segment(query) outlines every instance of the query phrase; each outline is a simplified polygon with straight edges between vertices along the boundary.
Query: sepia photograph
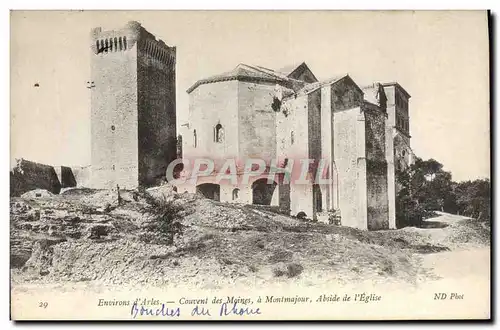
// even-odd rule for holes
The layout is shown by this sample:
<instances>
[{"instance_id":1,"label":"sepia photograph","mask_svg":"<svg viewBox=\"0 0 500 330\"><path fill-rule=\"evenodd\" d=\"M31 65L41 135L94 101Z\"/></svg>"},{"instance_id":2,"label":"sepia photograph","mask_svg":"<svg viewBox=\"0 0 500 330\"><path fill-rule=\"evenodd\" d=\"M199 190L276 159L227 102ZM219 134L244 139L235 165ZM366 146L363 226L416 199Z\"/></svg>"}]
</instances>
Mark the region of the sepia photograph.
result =
<instances>
[{"instance_id":1,"label":"sepia photograph","mask_svg":"<svg viewBox=\"0 0 500 330\"><path fill-rule=\"evenodd\" d=\"M491 314L490 53L489 12L485 10L447 11L377 11L289 10L189 11L11 10L10 17L10 311L12 320L427 320L450 319L490 320Z\"/></svg>"}]
</instances>

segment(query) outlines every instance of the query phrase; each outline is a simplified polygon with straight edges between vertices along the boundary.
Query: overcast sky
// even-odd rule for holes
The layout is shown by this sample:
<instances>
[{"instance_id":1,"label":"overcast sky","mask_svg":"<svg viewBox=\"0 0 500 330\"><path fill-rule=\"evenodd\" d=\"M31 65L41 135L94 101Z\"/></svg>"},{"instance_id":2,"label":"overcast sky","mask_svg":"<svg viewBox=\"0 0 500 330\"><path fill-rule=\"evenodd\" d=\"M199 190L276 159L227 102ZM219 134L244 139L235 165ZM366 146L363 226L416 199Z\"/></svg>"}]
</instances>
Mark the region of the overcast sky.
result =
<instances>
[{"instance_id":1,"label":"overcast sky","mask_svg":"<svg viewBox=\"0 0 500 330\"><path fill-rule=\"evenodd\" d=\"M331 11L287 12L180 12L148 11L108 12L13 12L11 18L11 158L23 158L53 165L90 165L90 100L86 82L90 76L90 28L98 26L108 29L119 28L130 20L139 21L146 29L172 46L177 46L177 102L178 126L186 119L188 100L187 90L196 80L233 69L239 63L254 64L276 69L292 63L306 62L319 80L347 72L360 85L378 82L398 81L412 96L410 103L410 118L411 144L416 154L423 158L434 158L443 163L456 181L489 177L489 82L487 21L485 12L335 12Z\"/></svg>"}]
</instances>

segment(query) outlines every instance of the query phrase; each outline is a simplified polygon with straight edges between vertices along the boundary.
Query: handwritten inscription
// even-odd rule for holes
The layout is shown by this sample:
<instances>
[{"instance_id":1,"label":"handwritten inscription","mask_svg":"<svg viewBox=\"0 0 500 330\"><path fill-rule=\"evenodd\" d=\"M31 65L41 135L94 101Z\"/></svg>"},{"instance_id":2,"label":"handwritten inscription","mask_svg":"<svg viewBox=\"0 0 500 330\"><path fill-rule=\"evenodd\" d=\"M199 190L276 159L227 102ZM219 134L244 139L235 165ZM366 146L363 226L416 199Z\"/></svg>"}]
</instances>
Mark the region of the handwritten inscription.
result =
<instances>
[{"instance_id":1,"label":"handwritten inscription","mask_svg":"<svg viewBox=\"0 0 500 330\"><path fill-rule=\"evenodd\" d=\"M137 302L136 300L133 304L130 312L132 317L135 318L138 316L154 316L173 317L177 317L181 316L179 307L170 308L166 307L164 303L163 303L158 307L138 306Z\"/></svg>"},{"instance_id":2,"label":"handwritten inscription","mask_svg":"<svg viewBox=\"0 0 500 330\"><path fill-rule=\"evenodd\" d=\"M193 309L191 313L192 316L211 316L209 309L205 307L199 307L197 304Z\"/></svg>"},{"instance_id":3,"label":"handwritten inscription","mask_svg":"<svg viewBox=\"0 0 500 330\"><path fill-rule=\"evenodd\" d=\"M255 309L247 307L241 307L236 303L234 303L230 308L228 304L224 303L221 305L220 312L219 316L238 315L242 316L247 315L257 315L261 314L260 308L255 308Z\"/></svg>"}]
</instances>

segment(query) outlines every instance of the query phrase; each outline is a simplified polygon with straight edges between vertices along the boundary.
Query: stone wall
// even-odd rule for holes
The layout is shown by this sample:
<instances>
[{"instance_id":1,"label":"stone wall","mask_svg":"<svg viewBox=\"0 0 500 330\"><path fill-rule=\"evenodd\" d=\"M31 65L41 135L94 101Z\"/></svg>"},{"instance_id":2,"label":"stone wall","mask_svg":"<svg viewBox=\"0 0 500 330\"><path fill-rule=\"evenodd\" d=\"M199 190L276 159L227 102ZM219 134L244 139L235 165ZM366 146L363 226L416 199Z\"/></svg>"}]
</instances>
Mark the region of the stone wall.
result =
<instances>
[{"instance_id":1,"label":"stone wall","mask_svg":"<svg viewBox=\"0 0 500 330\"><path fill-rule=\"evenodd\" d=\"M83 187L87 188L91 187L91 166L74 166L70 168L72 172L76 182L76 187Z\"/></svg>"},{"instance_id":2,"label":"stone wall","mask_svg":"<svg viewBox=\"0 0 500 330\"><path fill-rule=\"evenodd\" d=\"M44 189L56 194L60 192L61 188L61 185L53 166L33 162L22 159L18 159L15 166L10 171L10 196L19 196L28 191L36 189Z\"/></svg>"},{"instance_id":3,"label":"stone wall","mask_svg":"<svg viewBox=\"0 0 500 330\"><path fill-rule=\"evenodd\" d=\"M183 137L183 158L193 161L196 158L207 158L216 161L219 166L223 164L226 158L231 158L236 159L238 155L239 127L238 124L238 81L226 81L209 84L205 84L201 85L191 92L189 96L189 128L185 130ZM223 131L223 139L217 143L215 137L215 129L219 123Z\"/></svg>"},{"instance_id":4,"label":"stone wall","mask_svg":"<svg viewBox=\"0 0 500 330\"><path fill-rule=\"evenodd\" d=\"M333 113L333 150L334 160L338 173L338 180L335 189L338 193L339 207L341 214L341 225L363 229L367 229L366 179L365 117L361 109L362 92L358 90L350 78L346 77L331 86L331 105Z\"/></svg>"},{"instance_id":5,"label":"stone wall","mask_svg":"<svg viewBox=\"0 0 500 330\"><path fill-rule=\"evenodd\" d=\"M138 115L139 183L145 186L158 185L165 179L165 175L168 164L176 158L176 110L175 87L175 60L176 49L169 47L149 36L143 32L140 39L137 60Z\"/></svg>"},{"instance_id":6,"label":"stone wall","mask_svg":"<svg viewBox=\"0 0 500 330\"><path fill-rule=\"evenodd\" d=\"M365 116L366 138L366 160L367 182L367 226L369 230L389 229L388 197L387 164L385 150L385 122L386 118L383 112L375 106L367 106L364 112Z\"/></svg>"},{"instance_id":7,"label":"stone wall","mask_svg":"<svg viewBox=\"0 0 500 330\"><path fill-rule=\"evenodd\" d=\"M92 188L113 188L117 184L123 188L134 188L139 184L138 169L138 104L137 75L137 41L139 30L134 24L123 29L114 31L103 31L99 29L94 29L91 43L91 79L95 87L90 89L91 97L91 148ZM122 39L122 47L103 50L96 48L96 42L105 44L116 37Z\"/></svg>"},{"instance_id":8,"label":"stone wall","mask_svg":"<svg viewBox=\"0 0 500 330\"><path fill-rule=\"evenodd\" d=\"M255 83L240 81L238 85L239 131L239 155L240 159L257 158L269 161L276 158L276 113L271 106L273 102L275 84L266 83Z\"/></svg>"},{"instance_id":9,"label":"stone wall","mask_svg":"<svg viewBox=\"0 0 500 330\"><path fill-rule=\"evenodd\" d=\"M364 125L364 118L359 107L347 110L339 111L334 113L334 151L335 163L337 164L338 176L339 207L341 211L342 225L359 228L366 229L366 220L362 207L358 201L362 198L361 189L366 193L366 187L360 181L360 174L367 173L359 165L363 165L364 155L364 141L364 137L360 135L359 125ZM358 124L358 120L362 122Z\"/></svg>"},{"instance_id":10,"label":"stone wall","mask_svg":"<svg viewBox=\"0 0 500 330\"><path fill-rule=\"evenodd\" d=\"M295 182L299 177L301 169L300 159L309 159L309 142L310 126L303 123L309 123L309 99L308 95L301 95L301 96L290 98L283 102L281 112L277 114L276 126L277 156L280 160L289 159L289 164L293 163L292 183L288 186L281 185L279 186L281 197L281 206L284 210L289 206L291 215L296 215L303 211L309 218L313 218L312 185L302 184L296 184Z\"/></svg>"},{"instance_id":11,"label":"stone wall","mask_svg":"<svg viewBox=\"0 0 500 330\"><path fill-rule=\"evenodd\" d=\"M316 90L308 95L308 132L309 140L308 138L309 159L319 160L321 157L321 137L322 133L321 112L321 88Z\"/></svg>"},{"instance_id":12,"label":"stone wall","mask_svg":"<svg viewBox=\"0 0 500 330\"><path fill-rule=\"evenodd\" d=\"M282 111L276 115L276 141L277 145L276 149L278 158L283 159L287 158L292 159L297 163L303 158L308 158L309 152L309 145L308 141L309 133L309 126L303 124L308 122L308 95L302 95L295 98L291 98L284 101L282 105ZM293 136L293 144L292 141L292 134Z\"/></svg>"},{"instance_id":13,"label":"stone wall","mask_svg":"<svg viewBox=\"0 0 500 330\"><path fill-rule=\"evenodd\" d=\"M77 182L72 169L71 167L63 166L55 166L54 169L55 171L61 186L61 188L77 187Z\"/></svg>"}]
</instances>

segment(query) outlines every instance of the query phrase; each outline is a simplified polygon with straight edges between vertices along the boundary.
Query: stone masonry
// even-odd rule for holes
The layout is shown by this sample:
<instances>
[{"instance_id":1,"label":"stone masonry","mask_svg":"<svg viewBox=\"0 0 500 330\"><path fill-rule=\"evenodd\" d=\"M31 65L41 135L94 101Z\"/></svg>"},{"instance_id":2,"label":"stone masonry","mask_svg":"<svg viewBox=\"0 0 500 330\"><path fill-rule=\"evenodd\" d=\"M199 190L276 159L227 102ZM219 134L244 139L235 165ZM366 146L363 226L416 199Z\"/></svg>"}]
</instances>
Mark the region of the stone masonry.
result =
<instances>
[{"instance_id":1,"label":"stone masonry","mask_svg":"<svg viewBox=\"0 0 500 330\"><path fill-rule=\"evenodd\" d=\"M161 183L165 178L167 164L176 158L175 66L176 60L176 48L167 46L162 40L158 40L138 23L133 21L120 30L104 31L100 28L93 29L91 35L91 79L89 83L91 92L91 166L92 170L91 187L96 188L114 188L117 184L122 188L134 188L140 185L149 186Z\"/></svg>"}]
</instances>

